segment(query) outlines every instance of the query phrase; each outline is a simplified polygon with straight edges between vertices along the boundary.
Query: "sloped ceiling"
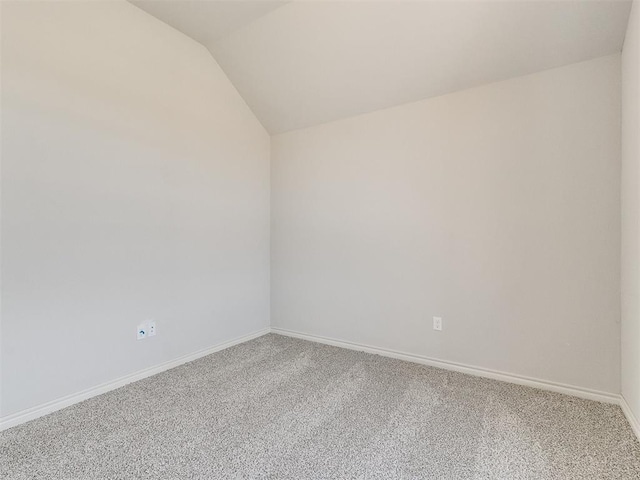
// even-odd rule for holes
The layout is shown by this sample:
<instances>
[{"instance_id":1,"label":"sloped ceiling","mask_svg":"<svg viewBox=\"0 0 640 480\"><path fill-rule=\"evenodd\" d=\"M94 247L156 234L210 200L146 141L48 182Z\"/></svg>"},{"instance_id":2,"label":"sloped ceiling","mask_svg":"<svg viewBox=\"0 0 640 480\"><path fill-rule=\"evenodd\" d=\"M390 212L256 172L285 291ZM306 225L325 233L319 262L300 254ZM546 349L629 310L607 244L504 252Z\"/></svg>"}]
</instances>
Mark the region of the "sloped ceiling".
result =
<instances>
[{"instance_id":1,"label":"sloped ceiling","mask_svg":"<svg viewBox=\"0 0 640 480\"><path fill-rule=\"evenodd\" d=\"M625 0L508 0L496 1L474 0L416 1L300 0L288 2L256 1L131 0L135 4L202 43L207 47L268 131L275 134L521 75L614 53L621 50L631 3Z\"/></svg>"},{"instance_id":2,"label":"sloped ceiling","mask_svg":"<svg viewBox=\"0 0 640 480\"><path fill-rule=\"evenodd\" d=\"M260 0L128 0L135 5L206 46L210 45L214 42L277 8L283 6L288 1Z\"/></svg>"}]
</instances>

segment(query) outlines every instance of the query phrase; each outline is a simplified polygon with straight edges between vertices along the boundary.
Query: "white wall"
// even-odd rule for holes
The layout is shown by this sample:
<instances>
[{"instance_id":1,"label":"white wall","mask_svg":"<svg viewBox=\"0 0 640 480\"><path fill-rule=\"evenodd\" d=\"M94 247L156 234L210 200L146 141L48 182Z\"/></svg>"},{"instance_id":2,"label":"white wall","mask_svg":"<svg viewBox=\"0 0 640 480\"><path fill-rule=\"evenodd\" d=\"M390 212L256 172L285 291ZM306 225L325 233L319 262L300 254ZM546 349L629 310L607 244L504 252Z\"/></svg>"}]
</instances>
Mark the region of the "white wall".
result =
<instances>
[{"instance_id":1,"label":"white wall","mask_svg":"<svg viewBox=\"0 0 640 480\"><path fill-rule=\"evenodd\" d=\"M7 415L269 326L269 137L205 48L125 1L109 2L2 2L2 388L2 415ZM137 323L150 318L157 320L158 336L139 342L134 339Z\"/></svg>"},{"instance_id":2,"label":"white wall","mask_svg":"<svg viewBox=\"0 0 640 480\"><path fill-rule=\"evenodd\" d=\"M632 8L622 56L622 246L622 394L636 418L640 422L640 188L640 48L640 5L636 0Z\"/></svg>"},{"instance_id":3,"label":"white wall","mask_svg":"<svg viewBox=\"0 0 640 480\"><path fill-rule=\"evenodd\" d=\"M273 137L272 142L272 324L276 327L402 351L610 393L619 393L620 322L620 58L618 54ZM435 333L431 326L433 315L444 317L444 331Z\"/></svg>"}]
</instances>

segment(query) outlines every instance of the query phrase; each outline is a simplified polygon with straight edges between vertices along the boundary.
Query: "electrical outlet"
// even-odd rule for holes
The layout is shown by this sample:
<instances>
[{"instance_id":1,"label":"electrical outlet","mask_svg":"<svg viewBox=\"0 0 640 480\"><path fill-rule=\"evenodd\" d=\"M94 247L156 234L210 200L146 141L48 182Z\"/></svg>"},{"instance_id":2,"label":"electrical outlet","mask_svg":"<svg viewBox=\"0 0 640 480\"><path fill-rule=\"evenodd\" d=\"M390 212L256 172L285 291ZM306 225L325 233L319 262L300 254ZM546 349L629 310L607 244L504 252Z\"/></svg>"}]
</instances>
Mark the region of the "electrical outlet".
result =
<instances>
[{"instance_id":1,"label":"electrical outlet","mask_svg":"<svg viewBox=\"0 0 640 480\"><path fill-rule=\"evenodd\" d=\"M439 331L443 330L442 329L442 318L440 317L433 317L433 329Z\"/></svg>"},{"instance_id":2,"label":"electrical outlet","mask_svg":"<svg viewBox=\"0 0 640 480\"><path fill-rule=\"evenodd\" d=\"M150 321L148 322L147 335L149 337L151 337L156 335L156 322L154 321Z\"/></svg>"},{"instance_id":3,"label":"electrical outlet","mask_svg":"<svg viewBox=\"0 0 640 480\"><path fill-rule=\"evenodd\" d=\"M146 324L139 324L137 328L137 340L142 340L146 338L147 336L148 330Z\"/></svg>"}]
</instances>

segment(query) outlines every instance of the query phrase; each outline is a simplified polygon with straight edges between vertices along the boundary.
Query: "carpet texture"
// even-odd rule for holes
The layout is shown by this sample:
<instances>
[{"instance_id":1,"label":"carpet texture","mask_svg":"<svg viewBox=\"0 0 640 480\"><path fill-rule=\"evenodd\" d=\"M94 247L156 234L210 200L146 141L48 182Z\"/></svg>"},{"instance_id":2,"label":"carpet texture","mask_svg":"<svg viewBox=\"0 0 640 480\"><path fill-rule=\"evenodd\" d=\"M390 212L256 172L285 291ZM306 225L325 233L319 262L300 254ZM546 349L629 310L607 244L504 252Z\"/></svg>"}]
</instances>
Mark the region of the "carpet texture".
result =
<instances>
[{"instance_id":1,"label":"carpet texture","mask_svg":"<svg viewBox=\"0 0 640 480\"><path fill-rule=\"evenodd\" d=\"M303 479L640 479L640 448L619 407L310 342L269 334L0 433L0 479L242 479L246 478Z\"/></svg>"}]
</instances>

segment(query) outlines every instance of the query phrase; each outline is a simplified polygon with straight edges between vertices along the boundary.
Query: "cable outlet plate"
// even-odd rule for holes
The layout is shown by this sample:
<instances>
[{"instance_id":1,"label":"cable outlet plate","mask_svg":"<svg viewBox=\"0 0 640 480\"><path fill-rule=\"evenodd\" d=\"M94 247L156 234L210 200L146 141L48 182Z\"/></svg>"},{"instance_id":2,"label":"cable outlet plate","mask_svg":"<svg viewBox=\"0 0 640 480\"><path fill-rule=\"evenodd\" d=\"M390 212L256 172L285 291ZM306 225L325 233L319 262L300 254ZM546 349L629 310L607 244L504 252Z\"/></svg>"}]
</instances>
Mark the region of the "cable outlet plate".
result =
<instances>
[{"instance_id":1,"label":"cable outlet plate","mask_svg":"<svg viewBox=\"0 0 640 480\"><path fill-rule=\"evenodd\" d=\"M147 326L144 324L139 324L137 328L137 340L142 340L146 338L147 336Z\"/></svg>"}]
</instances>

